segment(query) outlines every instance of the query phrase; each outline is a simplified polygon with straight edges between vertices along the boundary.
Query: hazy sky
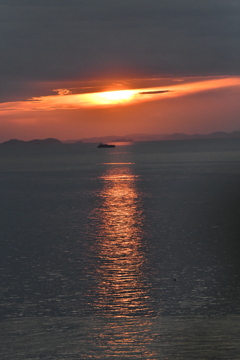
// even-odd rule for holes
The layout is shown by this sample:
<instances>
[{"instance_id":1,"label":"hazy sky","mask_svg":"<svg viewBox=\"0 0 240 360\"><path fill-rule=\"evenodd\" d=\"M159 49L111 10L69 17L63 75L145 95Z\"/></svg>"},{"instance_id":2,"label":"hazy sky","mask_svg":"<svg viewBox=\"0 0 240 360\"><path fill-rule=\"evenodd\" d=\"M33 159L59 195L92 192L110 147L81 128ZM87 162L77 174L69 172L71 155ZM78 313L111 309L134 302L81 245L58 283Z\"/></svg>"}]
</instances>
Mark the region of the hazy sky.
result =
<instances>
[{"instance_id":1,"label":"hazy sky","mask_svg":"<svg viewBox=\"0 0 240 360\"><path fill-rule=\"evenodd\" d=\"M57 137L61 139L89 137L99 135L121 135L133 133L203 132L240 130L240 104L239 100L240 68L240 1L230 0L92 0L0 0L0 46L1 50L0 63L0 141L15 137L25 139L49 137ZM134 90L134 93L108 94L100 104L98 92L114 90ZM84 93L92 94L91 101ZM182 87L187 83L187 90Z\"/></svg>"}]
</instances>

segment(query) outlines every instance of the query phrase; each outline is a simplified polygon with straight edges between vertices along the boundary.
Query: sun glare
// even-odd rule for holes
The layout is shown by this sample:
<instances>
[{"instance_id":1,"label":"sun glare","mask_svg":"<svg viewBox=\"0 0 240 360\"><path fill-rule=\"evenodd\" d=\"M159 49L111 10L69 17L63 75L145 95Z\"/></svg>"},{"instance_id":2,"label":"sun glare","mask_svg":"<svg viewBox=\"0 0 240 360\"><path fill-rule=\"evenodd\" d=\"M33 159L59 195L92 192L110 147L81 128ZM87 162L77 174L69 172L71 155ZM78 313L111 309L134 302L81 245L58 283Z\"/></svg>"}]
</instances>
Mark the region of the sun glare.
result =
<instances>
[{"instance_id":1,"label":"sun glare","mask_svg":"<svg viewBox=\"0 0 240 360\"><path fill-rule=\"evenodd\" d=\"M132 100L132 99L136 93L136 91L134 90L121 90L119 91L110 91L98 93L91 94L91 99L93 103L101 105L107 105L123 103L127 102Z\"/></svg>"}]
</instances>

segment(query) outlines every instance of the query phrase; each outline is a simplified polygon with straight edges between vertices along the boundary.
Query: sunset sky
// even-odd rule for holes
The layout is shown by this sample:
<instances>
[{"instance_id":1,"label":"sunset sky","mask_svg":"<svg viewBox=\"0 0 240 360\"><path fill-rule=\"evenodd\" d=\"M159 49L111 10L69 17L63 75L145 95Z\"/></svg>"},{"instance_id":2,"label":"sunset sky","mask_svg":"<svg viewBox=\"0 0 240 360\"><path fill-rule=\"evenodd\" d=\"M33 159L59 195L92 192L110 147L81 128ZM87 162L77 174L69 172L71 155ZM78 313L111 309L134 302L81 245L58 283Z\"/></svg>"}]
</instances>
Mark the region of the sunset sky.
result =
<instances>
[{"instance_id":1,"label":"sunset sky","mask_svg":"<svg viewBox=\"0 0 240 360\"><path fill-rule=\"evenodd\" d=\"M240 2L236 0L158 0L0 0L0 43L1 47L0 66L0 142L13 138L25 139L55 137L62 140L111 135L150 134L182 132L190 134L240 130Z\"/></svg>"}]
</instances>

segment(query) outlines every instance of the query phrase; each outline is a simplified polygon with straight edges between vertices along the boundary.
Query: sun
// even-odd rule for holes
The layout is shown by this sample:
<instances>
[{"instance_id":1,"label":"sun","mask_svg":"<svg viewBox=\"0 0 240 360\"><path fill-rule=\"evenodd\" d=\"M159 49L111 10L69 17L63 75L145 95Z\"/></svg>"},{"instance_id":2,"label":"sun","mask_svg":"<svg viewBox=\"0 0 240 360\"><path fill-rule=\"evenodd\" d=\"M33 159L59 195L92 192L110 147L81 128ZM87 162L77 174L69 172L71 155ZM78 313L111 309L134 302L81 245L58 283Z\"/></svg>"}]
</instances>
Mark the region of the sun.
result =
<instances>
[{"instance_id":1,"label":"sun","mask_svg":"<svg viewBox=\"0 0 240 360\"><path fill-rule=\"evenodd\" d=\"M109 101L125 101L131 99L135 92L130 90L122 90L120 91L111 91L100 93L100 96Z\"/></svg>"},{"instance_id":2,"label":"sun","mask_svg":"<svg viewBox=\"0 0 240 360\"><path fill-rule=\"evenodd\" d=\"M130 102L136 94L136 90L120 90L118 91L112 91L102 92L90 94L88 95L89 99L91 96L91 102L97 105L106 105L123 104L127 102Z\"/></svg>"}]
</instances>

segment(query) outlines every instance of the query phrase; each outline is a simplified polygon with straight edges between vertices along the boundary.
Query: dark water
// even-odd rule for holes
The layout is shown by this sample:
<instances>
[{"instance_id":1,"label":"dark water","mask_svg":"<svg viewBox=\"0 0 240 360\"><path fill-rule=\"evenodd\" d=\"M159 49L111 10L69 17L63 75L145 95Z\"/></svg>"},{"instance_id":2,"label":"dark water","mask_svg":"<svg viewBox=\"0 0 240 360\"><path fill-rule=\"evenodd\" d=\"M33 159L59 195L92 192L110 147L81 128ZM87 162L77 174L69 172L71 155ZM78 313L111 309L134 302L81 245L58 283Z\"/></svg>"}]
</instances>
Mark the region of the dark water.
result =
<instances>
[{"instance_id":1,"label":"dark water","mask_svg":"<svg viewBox=\"0 0 240 360\"><path fill-rule=\"evenodd\" d=\"M139 143L129 146L118 146L113 149L99 149L93 144L52 146L36 146L0 147L0 181L1 301L1 337L0 358L5 360L16 359L181 359L240 359L240 278L240 140L196 141Z\"/></svg>"}]
</instances>

